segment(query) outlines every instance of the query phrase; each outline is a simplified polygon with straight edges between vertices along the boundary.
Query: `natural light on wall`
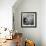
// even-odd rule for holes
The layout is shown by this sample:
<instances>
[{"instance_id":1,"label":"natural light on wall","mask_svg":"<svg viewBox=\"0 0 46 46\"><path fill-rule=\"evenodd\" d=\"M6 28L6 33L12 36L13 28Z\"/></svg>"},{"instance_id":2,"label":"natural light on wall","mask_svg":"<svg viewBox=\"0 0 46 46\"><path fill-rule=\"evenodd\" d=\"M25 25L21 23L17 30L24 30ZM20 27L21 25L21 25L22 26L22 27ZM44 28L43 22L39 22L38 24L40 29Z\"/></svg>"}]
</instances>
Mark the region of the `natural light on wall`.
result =
<instances>
[{"instance_id":1,"label":"natural light on wall","mask_svg":"<svg viewBox=\"0 0 46 46\"><path fill-rule=\"evenodd\" d=\"M12 29L12 14L13 16L12 11L12 7L16 1L17 0L0 0L0 27L6 27L10 29Z\"/></svg>"}]
</instances>

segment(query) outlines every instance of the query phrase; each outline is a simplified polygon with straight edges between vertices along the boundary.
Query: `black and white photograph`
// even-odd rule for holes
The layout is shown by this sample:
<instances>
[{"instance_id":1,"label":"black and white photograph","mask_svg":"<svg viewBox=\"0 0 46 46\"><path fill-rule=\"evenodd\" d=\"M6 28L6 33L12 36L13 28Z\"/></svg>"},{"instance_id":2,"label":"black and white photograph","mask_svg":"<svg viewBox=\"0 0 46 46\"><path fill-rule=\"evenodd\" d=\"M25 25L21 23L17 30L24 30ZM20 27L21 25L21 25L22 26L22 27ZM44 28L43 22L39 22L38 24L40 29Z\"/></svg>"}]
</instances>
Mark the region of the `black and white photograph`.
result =
<instances>
[{"instance_id":1,"label":"black and white photograph","mask_svg":"<svg viewBox=\"0 0 46 46\"><path fill-rule=\"evenodd\" d=\"M21 27L36 27L36 12L21 12Z\"/></svg>"}]
</instances>

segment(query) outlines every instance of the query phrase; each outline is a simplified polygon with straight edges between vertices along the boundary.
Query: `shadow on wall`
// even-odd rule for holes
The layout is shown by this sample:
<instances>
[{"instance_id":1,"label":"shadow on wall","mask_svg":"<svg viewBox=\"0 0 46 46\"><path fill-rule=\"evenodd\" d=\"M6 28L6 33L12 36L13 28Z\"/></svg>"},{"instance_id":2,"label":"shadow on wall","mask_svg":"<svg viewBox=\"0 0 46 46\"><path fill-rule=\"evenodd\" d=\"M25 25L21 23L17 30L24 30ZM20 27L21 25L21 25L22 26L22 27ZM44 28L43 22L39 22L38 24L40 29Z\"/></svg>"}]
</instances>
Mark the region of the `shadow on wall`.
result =
<instances>
[{"instance_id":1,"label":"shadow on wall","mask_svg":"<svg viewBox=\"0 0 46 46\"><path fill-rule=\"evenodd\" d=\"M16 2L12 7L13 10L17 9L18 7L19 5L20 7L21 3L23 3L24 0L17 0ZM13 11L13 12L14 12L15 11Z\"/></svg>"}]
</instances>

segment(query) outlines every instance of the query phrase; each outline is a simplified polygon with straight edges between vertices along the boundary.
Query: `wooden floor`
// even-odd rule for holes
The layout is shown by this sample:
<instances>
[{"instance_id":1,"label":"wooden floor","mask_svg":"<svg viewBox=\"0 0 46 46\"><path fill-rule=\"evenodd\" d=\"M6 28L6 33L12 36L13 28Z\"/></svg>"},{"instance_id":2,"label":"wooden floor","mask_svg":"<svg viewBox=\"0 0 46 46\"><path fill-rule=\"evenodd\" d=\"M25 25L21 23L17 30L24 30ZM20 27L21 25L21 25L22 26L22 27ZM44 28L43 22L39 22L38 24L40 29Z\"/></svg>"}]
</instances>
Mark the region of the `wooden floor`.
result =
<instances>
[{"instance_id":1,"label":"wooden floor","mask_svg":"<svg viewBox=\"0 0 46 46\"><path fill-rule=\"evenodd\" d=\"M16 46L15 41L15 39L11 40L5 40L7 41L1 44L3 45L0 45L1 46Z\"/></svg>"}]
</instances>

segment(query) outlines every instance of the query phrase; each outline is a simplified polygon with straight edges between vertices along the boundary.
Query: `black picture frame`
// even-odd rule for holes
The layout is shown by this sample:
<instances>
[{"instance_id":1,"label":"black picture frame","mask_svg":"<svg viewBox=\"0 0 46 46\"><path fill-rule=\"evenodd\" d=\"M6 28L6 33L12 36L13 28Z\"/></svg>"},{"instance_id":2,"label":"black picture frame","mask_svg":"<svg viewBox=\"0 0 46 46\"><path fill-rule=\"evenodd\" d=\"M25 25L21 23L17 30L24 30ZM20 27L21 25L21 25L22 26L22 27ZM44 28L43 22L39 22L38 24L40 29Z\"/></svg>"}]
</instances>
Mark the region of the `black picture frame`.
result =
<instances>
[{"instance_id":1,"label":"black picture frame","mask_svg":"<svg viewBox=\"0 0 46 46\"><path fill-rule=\"evenodd\" d=\"M21 27L24 28L28 28L28 27L32 28L36 28L37 26L37 12L21 12Z\"/></svg>"}]
</instances>

